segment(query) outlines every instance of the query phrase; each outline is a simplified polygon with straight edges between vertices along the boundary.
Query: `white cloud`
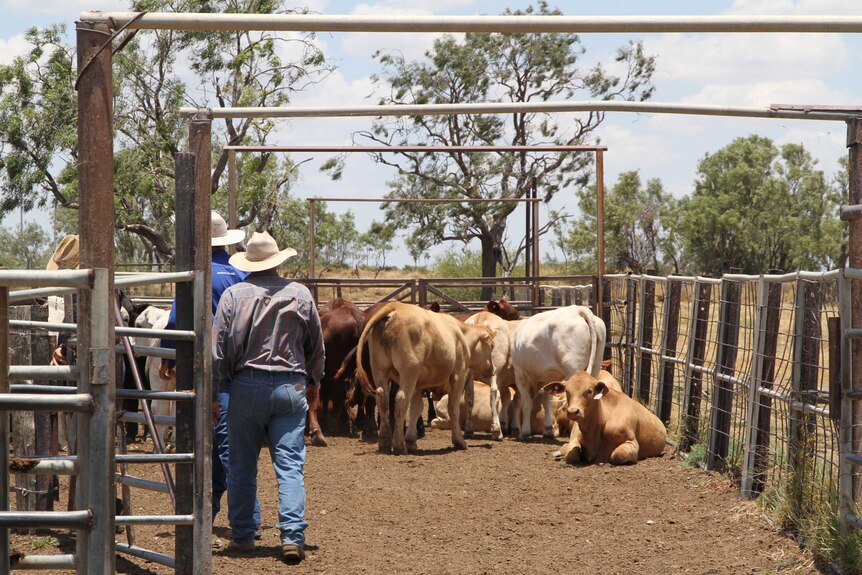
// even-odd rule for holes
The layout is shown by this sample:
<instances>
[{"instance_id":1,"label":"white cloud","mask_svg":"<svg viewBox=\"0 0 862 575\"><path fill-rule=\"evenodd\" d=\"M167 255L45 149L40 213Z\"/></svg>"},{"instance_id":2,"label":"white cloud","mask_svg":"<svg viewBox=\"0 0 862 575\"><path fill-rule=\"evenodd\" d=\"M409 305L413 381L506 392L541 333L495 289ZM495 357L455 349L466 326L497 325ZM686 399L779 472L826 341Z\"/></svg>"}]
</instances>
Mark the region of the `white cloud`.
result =
<instances>
[{"instance_id":1,"label":"white cloud","mask_svg":"<svg viewBox=\"0 0 862 575\"><path fill-rule=\"evenodd\" d=\"M698 82L731 82L758 81L805 77L822 78L846 70L850 63L850 52L842 37L837 35L754 34L697 35L666 34L646 42L647 51L658 55L656 79L658 84L665 80Z\"/></svg>"},{"instance_id":2,"label":"white cloud","mask_svg":"<svg viewBox=\"0 0 862 575\"><path fill-rule=\"evenodd\" d=\"M862 3L855 0L736 0L728 12L734 14L754 14L771 15L775 14L822 15L862 15Z\"/></svg>"},{"instance_id":3,"label":"white cloud","mask_svg":"<svg viewBox=\"0 0 862 575\"><path fill-rule=\"evenodd\" d=\"M756 82L747 83L707 84L698 93L681 99L683 103L764 107L773 104L793 104L848 105L855 101L859 101L860 96L854 96L832 88L822 80L812 79L797 79L793 80Z\"/></svg>"},{"instance_id":4,"label":"white cloud","mask_svg":"<svg viewBox=\"0 0 862 575\"><path fill-rule=\"evenodd\" d=\"M14 59L26 53L29 49L30 45L26 40L24 34L20 34L7 39L0 38L0 65L6 65L11 64Z\"/></svg>"},{"instance_id":5,"label":"white cloud","mask_svg":"<svg viewBox=\"0 0 862 575\"><path fill-rule=\"evenodd\" d=\"M36 1L32 0L3 0L1 4L4 11L12 12L19 14L49 15L58 20L75 20L83 11L100 10L105 12L114 11L129 11L129 5L127 0L43 0Z\"/></svg>"}]
</instances>

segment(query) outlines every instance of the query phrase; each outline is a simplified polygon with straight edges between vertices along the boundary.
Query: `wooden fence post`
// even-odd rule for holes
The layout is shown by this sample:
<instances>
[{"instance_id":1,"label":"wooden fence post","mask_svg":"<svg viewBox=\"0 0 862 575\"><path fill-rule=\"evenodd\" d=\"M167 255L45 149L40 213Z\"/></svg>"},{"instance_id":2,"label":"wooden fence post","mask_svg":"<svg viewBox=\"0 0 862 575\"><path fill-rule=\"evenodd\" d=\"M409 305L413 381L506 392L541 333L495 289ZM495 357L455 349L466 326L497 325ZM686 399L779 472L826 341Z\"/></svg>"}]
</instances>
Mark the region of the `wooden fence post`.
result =
<instances>
[{"instance_id":1,"label":"wooden fence post","mask_svg":"<svg viewBox=\"0 0 862 575\"><path fill-rule=\"evenodd\" d=\"M680 439L680 451L687 451L698 442L698 425L700 418L700 405L702 393L702 373L697 369L703 365L705 354L709 315L711 291L711 283L695 280L690 326L688 362L686 366L684 388L682 423Z\"/></svg>"},{"instance_id":2,"label":"wooden fence post","mask_svg":"<svg viewBox=\"0 0 862 575\"><path fill-rule=\"evenodd\" d=\"M665 297L662 310L662 340L661 345L662 357L657 390L657 410L659 418L666 426L669 424L671 415L674 384L676 349L678 338L681 297L681 282L668 278L665 289Z\"/></svg>"},{"instance_id":3,"label":"wooden fence post","mask_svg":"<svg viewBox=\"0 0 862 575\"><path fill-rule=\"evenodd\" d=\"M761 393L761 388L771 391L774 385L774 377L779 326L781 312L782 284L778 282L767 282L762 276L758 283L758 312L755 319L754 348L745 435L745 451L740 492L742 498L754 498L765 489L766 481L766 472L768 468L771 425L772 399L770 395Z\"/></svg>"},{"instance_id":4,"label":"wooden fence post","mask_svg":"<svg viewBox=\"0 0 862 575\"><path fill-rule=\"evenodd\" d=\"M626 306L625 329L625 348L623 368L623 378L621 382L624 391L630 396L634 395L634 384L635 350L638 341L636 331L637 312L638 304L637 302L638 294L636 279L630 276L626 278Z\"/></svg>"},{"instance_id":5,"label":"wooden fence post","mask_svg":"<svg viewBox=\"0 0 862 575\"><path fill-rule=\"evenodd\" d=\"M655 308L655 281L641 276L640 281L640 292L642 296L639 317L639 341L636 355L639 359L637 375L637 398L643 403L649 406L650 398L651 371L653 354L652 354ZM655 273L655 270L651 270L646 273Z\"/></svg>"},{"instance_id":6,"label":"wooden fence post","mask_svg":"<svg viewBox=\"0 0 862 575\"><path fill-rule=\"evenodd\" d=\"M713 380L713 387L709 436L709 447L707 455L707 469L725 469L728 455L733 401L733 384L728 378L734 374L738 347L740 306L740 282L723 279L721 285L721 297L719 317L718 344L716 350L715 373Z\"/></svg>"},{"instance_id":7,"label":"wooden fence post","mask_svg":"<svg viewBox=\"0 0 862 575\"><path fill-rule=\"evenodd\" d=\"M610 345L611 323L611 312L612 296L611 283L609 279L603 278L601 280L603 286L600 290L598 284L599 280L596 281L596 287L593 291L593 295L597 294L601 291L604 295L600 312L601 318L605 324L607 336L605 348L603 356L603 360L612 359L612 349ZM612 365L608 372L613 372Z\"/></svg>"},{"instance_id":8,"label":"wooden fence post","mask_svg":"<svg viewBox=\"0 0 862 575\"><path fill-rule=\"evenodd\" d=\"M820 313L822 295L821 284L814 282L803 282L797 279L796 298L796 314L794 324L794 336L792 380L793 390L791 397L793 402L801 402L803 406L816 404L818 380L820 347L819 342L821 334ZM789 453L791 501L794 509L794 518L801 515L803 503L803 486L806 467L811 465L813 460L813 446L810 441L816 432L814 416L802 410L790 406Z\"/></svg>"},{"instance_id":9,"label":"wooden fence post","mask_svg":"<svg viewBox=\"0 0 862 575\"><path fill-rule=\"evenodd\" d=\"M50 413L45 411L17 411L12 413L13 419L13 441L16 457L49 454L51 449L51 432ZM15 474L16 506L17 510L42 511L53 511L53 477L49 475ZM12 363L18 365L48 365L51 357L51 345L50 336L43 332L34 332L27 335L11 334ZM11 318L29 321L48 321L48 313L47 306L32 305L11 307Z\"/></svg>"}]
</instances>

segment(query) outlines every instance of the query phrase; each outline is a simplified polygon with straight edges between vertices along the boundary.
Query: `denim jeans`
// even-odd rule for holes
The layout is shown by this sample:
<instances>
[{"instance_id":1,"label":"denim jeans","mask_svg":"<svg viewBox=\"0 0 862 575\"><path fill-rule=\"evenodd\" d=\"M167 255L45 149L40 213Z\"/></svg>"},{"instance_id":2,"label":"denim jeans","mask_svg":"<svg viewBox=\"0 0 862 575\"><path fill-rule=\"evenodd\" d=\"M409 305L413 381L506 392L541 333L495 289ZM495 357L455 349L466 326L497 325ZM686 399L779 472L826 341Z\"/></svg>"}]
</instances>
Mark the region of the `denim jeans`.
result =
<instances>
[{"instance_id":1,"label":"denim jeans","mask_svg":"<svg viewBox=\"0 0 862 575\"><path fill-rule=\"evenodd\" d=\"M219 407L219 418L213 428L212 445L212 515L214 520L221 508L221 500L224 493L230 489L229 464L229 445L227 415L230 395L225 392L220 392L216 394ZM261 519L260 504L256 497L255 503L254 516L256 528L260 527Z\"/></svg>"},{"instance_id":2,"label":"denim jeans","mask_svg":"<svg viewBox=\"0 0 862 575\"><path fill-rule=\"evenodd\" d=\"M257 489L257 466L259 453L265 436L268 440L271 458L277 478L279 495L278 525L282 542L304 546L304 531L308 524L305 520L305 495L303 470L306 456L304 431L307 408L304 373L273 373L252 369L245 369L234 374L229 387L230 400L228 412L229 465L228 513L234 541L241 544L252 543L255 529L254 506Z\"/></svg>"}]
</instances>

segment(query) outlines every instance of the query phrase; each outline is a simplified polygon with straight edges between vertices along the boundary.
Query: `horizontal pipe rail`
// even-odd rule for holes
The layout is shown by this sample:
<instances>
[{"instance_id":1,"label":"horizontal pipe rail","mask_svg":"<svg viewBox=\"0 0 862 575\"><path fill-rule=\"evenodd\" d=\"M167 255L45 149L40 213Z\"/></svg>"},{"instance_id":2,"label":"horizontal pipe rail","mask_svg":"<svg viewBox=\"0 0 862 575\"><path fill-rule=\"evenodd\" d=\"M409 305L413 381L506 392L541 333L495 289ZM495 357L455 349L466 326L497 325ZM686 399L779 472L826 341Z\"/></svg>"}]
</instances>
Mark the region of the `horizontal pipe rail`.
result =
<instances>
[{"instance_id":1,"label":"horizontal pipe rail","mask_svg":"<svg viewBox=\"0 0 862 575\"><path fill-rule=\"evenodd\" d=\"M77 332L77 324L71 323L46 322L40 321L17 320L9 320L9 326L19 328L41 329L42 330L64 332Z\"/></svg>"},{"instance_id":2,"label":"horizontal pipe rail","mask_svg":"<svg viewBox=\"0 0 862 575\"><path fill-rule=\"evenodd\" d=\"M116 392L116 398L131 399L161 400L174 401L194 401L196 396L195 391L160 391L154 390L118 389Z\"/></svg>"},{"instance_id":3,"label":"horizontal pipe rail","mask_svg":"<svg viewBox=\"0 0 862 575\"><path fill-rule=\"evenodd\" d=\"M858 529L862 529L862 519L848 512L844 514L844 518L847 523L854 527Z\"/></svg>"},{"instance_id":4,"label":"horizontal pipe rail","mask_svg":"<svg viewBox=\"0 0 862 575\"><path fill-rule=\"evenodd\" d=\"M842 392L842 396L848 399L857 400L862 399L862 390L851 390Z\"/></svg>"},{"instance_id":5,"label":"horizontal pipe rail","mask_svg":"<svg viewBox=\"0 0 862 575\"><path fill-rule=\"evenodd\" d=\"M38 288L22 290L11 291L9 295L9 301L11 305L19 301L52 296L56 296L71 295L77 293L77 289L71 288L45 287L47 288Z\"/></svg>"},{"instance_id":6,"label":"horizontal pipe rail","mask_svg":"<svg viewBox=\"0 0 862 575\"><path fill-rule=\"evenodd\" d=\"M0 411L15 411L20 410L43 411L59 411L92 412L95 405L92 395L79 393L63 395L51 394L19 394L0 394Z\"/></svg>"},{"instance_id":7,"label":"horizontal pipe rail","mask_svg":"<svg viewBox=\"0 0 862 575\"><path fill-rule=\"evenodd\" d=\"M224 146L223 150L243 152L315 152L338 153L360 152L373 153L428 152L502 152L525 151L529 152L564 151L608 151L608 146L549 145L524 146L440 146L436 145L422 146L407 146L403 145L383 146L286 146L270 145L266 146L244 145ZM541 199L525 198L506 198L510 201L542 201ZM333 198L332 201L352 201L342 198ZM453 199L444 201L454 202L463 201ZM377 201L391 201L385 198Z\"/></svg>"},{"instance_id":8,"label":"horizontal pipe rail","mask_svg":"<svg viewBox=\"0 0 862 575\"><path fill-rule=\"evenodd\" d=\"M92 279L92 270L85 269L81 270L58 270L54 271L40 270L0 270L0 286L13 287L63 287L85 289L90 287Z\"/></svg>"},{"instance_id":9,"label":"horizontal pipe rail","mask_svg":"<svg viewBox=\"0 0 862 575\"><path fill-rule=\"evenodd\" d=\"M175 569L175 562L174 558L167 555L132 545L125 544L117 542L115 546L116 551L132 556L165 566L171 569Z\"/></svg>"},{"instance_id":10,"label":"horizontal pipe rail","mask_svg":"<svg viewBox=\"0 0 862 575\"><path fill-rule=\"evenodd\" d=\"M134 525L189 525L193 524L193 515L150 515L130 516L118 515L115 519L117 526Z\"/></svg>"},{"instance_id":11,"label":"horizontal pipe rail","mask_svg":"<svg viewBox=\"0 0 862 575\"><path fill-rule=\"evenodd\" d=\"M75 570L77 566L76 556L72 554L60 554L56 555L27 555L20 557L16 563L11 566L11 570Z\"/></svg>"},{"instance_id":12,"label":"horizontal pipe rail","mask_svg":"<svg viewBox=\"0 0 862 575\"><path fill-rule=\"evenodd\" d=\"M846 462L859 466L862 466L862 455L848 453L844 453L844 458Z\"/></svg>"},{"instance_id":13,"label":"horizontal pipe rail","mask_svg":"<svg viewBox=\"0 0 862 575\"><path fill-rule=\"evenodd\" d=\"M136 464L157 463L190 463L194 461L194 453L163 453L161 454L116 454L116 463L132 463Z\"/></svg>"},{"instance_id":14,"label":"horizontal pipe rail","mask_svg":"<svg viewBox=\"0 0 862 575\"><path fill-rule=\"evenodd\" d=\"M305 107L233 107L211 108L181 107L180 114L185 116L204 115L213 119L236 118L301 118L407 116L420 115L425 116L532 113L616 112L710 116L831 121L845 121L861 113L813 111L779 110L768 107L750 107L715 105L696 105L673 103L620 101L604 101L562 101L437 104L369 105Z\"/></svg>"},{"instance_id":15,"label":"horizontal pipe rail","mask_svg":"<svg viewBox=\"0 0 862 575\"><path fill-rule=\"evenodd\" d=\"M118 287L134 287L172 283L192 282L195 276L195 270L191 271L173 272L152 272L136 273L132 275L123 275L115 277L115 285Z\"/></svg>"},{"instance_id":16,"label":"horizontal pipe rail","mask_svg":"<svg viewBox=\"0 0 862 575\"><path fill-rule=\"evenodd\" d=\"M855 205L845 205L840 207L840 220L845 221L849 221L858 219L862 217L862 204L857 204Z\"/></svg>"},{"instance_id":17,"label":"horizontal pipe rail","mask_svg":"<svg viewBox=\"0 0 862 575\"><path fill-rule=\"evenodd\" d=\"M41 385L19 384L12 384L10 387L10 393L28 393L51 394L66 395L78 393L76 387L57 385Z\"/></svg>"},{"instance_id":18,"label":"horizontal pipe rail","mask_svg":"<svg viewBox=\"0 0 862 575\"><path fill-rule=\"evenodd\" d=\"M9 466L9 471L13 473L20 473L38 475L76 475L78 472L78 466L76 461L64 460L49 460L21 457L11 459Z\"/></svg>"},{"instance_id":19,"label":"horizontal pipe rail","mask_svg":"<svg viewBox=\"0 0 862 575\"><path fill-rule=\"evenodd\" d=\"M133 354L137 357L155 357L176 360L176 350L167 348L147 346L137 345L130 345ZM115 350L119 353L125 353L125 347L122 343L115 346Z\"/></svg>"},{"instance_id":20,"label":"horizontal pipe rail","mask_svg":"<svg viewBox=\"0 0 862 575\"><path fill-rule=\"evenodd\" d=\"M131 487L158 492L169 493L169 489L166 483L127 475L116 474L115 477L116 482Z\"/></svg>"},{"instance_id":21,"label":"horizontal pipe rail","mask_svg":"<svg viewBox=\"0 0 862 575\"><path fill-rule=\"evenodd\" d=\"M93 522L93 516L89 510L60 512L54 511L0 511L0 527L9 528L32 528L89 529Z\"/></svg>"},{"instance_id":22,"label":"horizontal pipe rail","mask_svg":"<svg viewBox=\"0 0 862 575\"><path fill-rule=\"evenodd\" d=\"M80 368L76 365L52 366L32 366L14 365L9 367L8 379L12 380L65 381L77 381L80 373Z\"/></svg>"},{"instance_id":23,"label":"horizontal pipe rail","mask_svg":"<svg viewBox=\"0 0 862 575\"><path fill-rule=\"evenodd\" d=\"M751 33L755 32L855 33L862 32L862 17L849 15L841 16L797 15L768 16L736 15L702 16L681 15L675 16L551 16L517 15L499 16L351 15L287 14L162 13L114 12L84 11L80 16L81 21L103 22L114 28L231 31L367 32L447 33L466 32L491 33L617 33L724 32Z\"/></svg>"},{"instance_id":24,"label":"horizontal pipe rail","mask_svg":"<svg viewBox=\"0 0 862 575\"><path fill-rule=\"evenodd\" d=\"M194 341L196 336L194 331L188 330L171 330L144 328L115 327L115 334L119 336L142 337L146 337L164 339L170 339L182 341Z\"/></svg>"},{"instance_id":25,"label":"horizontal pipe rail","mask_svg":"<svg viewBox=\"0 0 862 575\"><path fill-rule=\"evenodd\" d=\"M122 412L118 412L117 417L119 421L142 424L146 424L146 419L145 415L139 412L131 412L126 411ZM159 425L176 426L176 416L169 416L153 415L152 417L154 424Z\"/></svg>"}]
</instances>

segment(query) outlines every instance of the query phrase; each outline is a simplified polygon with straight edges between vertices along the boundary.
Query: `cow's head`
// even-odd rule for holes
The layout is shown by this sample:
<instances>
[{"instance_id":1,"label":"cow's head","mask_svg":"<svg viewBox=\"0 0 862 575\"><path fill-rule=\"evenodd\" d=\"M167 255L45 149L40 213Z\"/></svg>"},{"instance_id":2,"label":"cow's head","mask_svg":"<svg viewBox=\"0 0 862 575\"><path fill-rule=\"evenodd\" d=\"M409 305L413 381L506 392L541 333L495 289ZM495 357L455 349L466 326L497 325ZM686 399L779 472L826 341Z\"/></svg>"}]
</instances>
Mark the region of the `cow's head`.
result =
<instances>
[{"instance_id":1,"label":"cow's head","mask_svg":"<svg viewBox=\"0 0 862 575\"><path fill-rule=\"evenodd\" d=\"M469 367L477 378L487 381L494 375L494 368L492 360L492 354L495 336L491 330L484 326L464 325L467 330L465 334L470 345L471 353Z\"/></svg>"},{"instance_id":2,"label":"cow's head","mask_svg":"<svg viewBox=\"0 0 862 575\"><path fill-rule=\"evenodd\" d=\"M497 301L491 300L486 304L485 309L489 312L498 316L505 320L516 320L521 318L518 312L509 302L504 299Z\"/></svg>"},{"instance_id":3,"label":"cow's head","mask_svg":"<svg viewBox=\"0 0 862 575\"><path fill-rule=\"evenodd\" d=\"M547 393L560 395L564 393L566 397L566 414L569 420L578 421L588 417L594 412L597 406L596 401L600 401L609 390L606 384L593 378L588 372L578 371L567 380L548 383L542 389Z\"/></svg>"}]
</instances>

